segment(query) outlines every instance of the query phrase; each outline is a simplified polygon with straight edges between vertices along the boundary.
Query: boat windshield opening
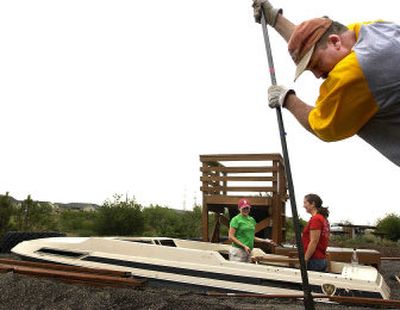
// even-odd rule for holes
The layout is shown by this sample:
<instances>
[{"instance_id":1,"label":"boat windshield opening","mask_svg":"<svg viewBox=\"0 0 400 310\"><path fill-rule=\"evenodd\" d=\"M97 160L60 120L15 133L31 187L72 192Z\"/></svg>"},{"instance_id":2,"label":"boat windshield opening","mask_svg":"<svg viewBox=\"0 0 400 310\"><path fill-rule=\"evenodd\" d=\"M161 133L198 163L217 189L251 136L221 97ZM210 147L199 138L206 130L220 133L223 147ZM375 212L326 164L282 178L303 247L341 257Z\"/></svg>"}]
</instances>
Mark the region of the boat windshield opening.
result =
<instances>
[{"instance_id":1,"label":"boat windshield opening","mask_svg":"<svg viewBox=\"0 0 400 310\"><path fill-rule=\"evenodd\" d=\"M158 240L161 245L165 246L176 247L176 246L175 242L171 239L162 239Z\"/></svg>"},{"instance_id":2,"label":"boat windshield opening","mask_svg":"<svg viewBox=\"0 0 400 310\"><path fill-rule=\"evenodd\" d=\"M218 252L225 260L229 260L229 251L227 250L219 250Z\"/></svg>"},{"instance_id":3,"label":"boat windshield opening","mask_svg":"<svg viewBox=\"0 0 400 310\"><path fill-rule=\"evenodd\" d=\"M129 239L121 239L124 241L139 243L152 244L153 244L152 240L145 240L139 239L135 240Z\"/></svg>"},{"instance_id":4,"label":"boat windshield opening","mask_svg":"<svg viewBox=\"0 0 400 310\"><path fill-rule=\"evenodd\" d=\"M48 248L42 248L38 250L37 249L36 253L48 254L60 256L75 258L79 258L89 254L88 253L76 252L71 251L63 250Z\"/></svg>"}]
</instances>

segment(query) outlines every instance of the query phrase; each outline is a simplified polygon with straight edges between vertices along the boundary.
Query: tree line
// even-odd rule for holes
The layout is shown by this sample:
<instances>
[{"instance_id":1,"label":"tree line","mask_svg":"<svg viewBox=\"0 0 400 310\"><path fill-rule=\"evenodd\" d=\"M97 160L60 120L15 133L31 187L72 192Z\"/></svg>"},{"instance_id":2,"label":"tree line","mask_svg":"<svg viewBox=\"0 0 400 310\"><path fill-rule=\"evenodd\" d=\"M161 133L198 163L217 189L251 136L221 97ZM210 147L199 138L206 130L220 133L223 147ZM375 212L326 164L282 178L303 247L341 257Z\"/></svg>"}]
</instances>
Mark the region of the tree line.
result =
<instances>
[{"instance_id":1,"label":"tree line","mask_svg":"<svg viewBox=\"0 0 400 310\"><path fill-rule=\"evenodd\" d=\"M76 210L56 208L50 203L35 201L29 196L21 202L17 202L8 193L0 196L0 237L8 231L59 231L71 236L89 236L93 235L104 236L161 236L195 238L201 236L201 207L196 205L189 211L177 210L157 205L152 205L144 207L133 198L122 199L122 195L115 194L112 199L108 199L98 208L92 211Z\"/></svg>"},{"instance_id":2,"label":"tree line","mask_svg":"<svg viewBox=\"0 0 400 310\"><path fill-rule=\"evenodd\" d=\"M133 198L127 198L123 199L122 195L116 194L111 199L107 199L100 207L93 211L75 210L54 207L51 203L34 201L30 195L20 203L7 194L0 196L0 237L8 231L57 231L72 236L162 236L181 238L199 238L201 234L201 207L197 205L193 206L193 210L187 211L173 209L157 205L143 206ZM377 230L383 234L389 240L397 242L400 238L400 216L395 213L391 213L377 220ZM294 234L292 220L286 220L286 239L290 241ZM227 236L227 228L223 226L220 231L222 236ZM211 218L210 228L214 226L213 217ZM307 223L300 218L300 222L303 226Z\"/></svg>"}]
</instances>

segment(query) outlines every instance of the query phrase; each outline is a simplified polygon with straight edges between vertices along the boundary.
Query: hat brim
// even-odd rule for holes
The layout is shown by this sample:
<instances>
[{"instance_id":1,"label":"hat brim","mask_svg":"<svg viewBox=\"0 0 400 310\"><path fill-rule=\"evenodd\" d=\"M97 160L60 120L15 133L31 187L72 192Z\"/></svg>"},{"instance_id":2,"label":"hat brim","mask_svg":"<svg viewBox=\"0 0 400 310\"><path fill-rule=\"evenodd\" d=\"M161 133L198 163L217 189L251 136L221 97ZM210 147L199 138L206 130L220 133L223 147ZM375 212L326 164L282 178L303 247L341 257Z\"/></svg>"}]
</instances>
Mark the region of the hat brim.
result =
<instances>
[{"instance_id":1,"label":"hat brim","mask_svg":"<svg viewBox=\"0 0 400 310\"><path fill-rule=\"evenodd\" d=\"M315 44L303 57L299 62L297 65L295 74L294 81L296 81L301 74L305 71L310 61L314 51L315 47Z\"/></svg>"}]
</instances>

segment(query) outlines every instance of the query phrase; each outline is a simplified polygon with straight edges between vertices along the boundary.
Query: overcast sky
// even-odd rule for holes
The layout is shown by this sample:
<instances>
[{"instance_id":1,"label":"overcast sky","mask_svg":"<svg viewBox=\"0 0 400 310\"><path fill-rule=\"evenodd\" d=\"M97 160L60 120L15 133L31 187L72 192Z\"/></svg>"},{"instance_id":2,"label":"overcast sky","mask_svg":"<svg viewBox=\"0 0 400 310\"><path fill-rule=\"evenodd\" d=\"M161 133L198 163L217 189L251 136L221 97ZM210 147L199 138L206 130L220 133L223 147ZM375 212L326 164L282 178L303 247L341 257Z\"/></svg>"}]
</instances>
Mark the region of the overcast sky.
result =
<instances>
[{"instance_id":1,"label":"overcast sky","mask_svg":"<svg viewBox=\"0 0 400 310\"><path fill-rule=\"evenodd\" d=\"M100 204L115 193L132 195L142 205L157 204L179 209L190 209L195 201L201 203L199 154L250 153L281 153L276 114L267 107L266 92L270 82L261 26L253 22L251 1L214 0L92 1L85 0L17 1L0 1L0 96L1 112L0 193L8 192L17 199L24 199L30 193L33 199L61 202L91 202ZM336 144L322 142L304 130L287 111L283 111L292 171L300 216L308 218L302 207L302 197L309 192L319 193L331 212L331 222L348 220L355 224L373 224L377 218L399 210L398 195L400 169L356 136ZM384 19L399 22L396 1L320 1L315 0L289 1L280 0L273 3L284 8L285 16L296 23L309 18L326 15L346 24L357 21ZM270 28L270 35L278 82L293 87L304 101L314 104L320 83L308 72L292 85L295 67L287 53L285 42Z\"/></svg>"}]
</instances>

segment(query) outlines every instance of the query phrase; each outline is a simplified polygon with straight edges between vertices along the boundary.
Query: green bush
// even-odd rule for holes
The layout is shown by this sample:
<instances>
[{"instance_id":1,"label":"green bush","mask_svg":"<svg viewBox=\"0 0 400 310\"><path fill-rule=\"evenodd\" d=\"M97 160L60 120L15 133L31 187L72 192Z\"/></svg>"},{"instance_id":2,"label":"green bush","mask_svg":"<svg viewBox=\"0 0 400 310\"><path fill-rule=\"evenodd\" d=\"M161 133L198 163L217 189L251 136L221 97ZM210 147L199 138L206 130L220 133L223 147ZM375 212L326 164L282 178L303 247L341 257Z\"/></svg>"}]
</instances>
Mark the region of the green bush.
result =
<instances>
[{"instance_id":1,"label":"green bush","mask_svg":"<svg viewBox=\"0 0 400 310\"><path fill-rule=\"evenodd\" d=\"M400 218L397 214L391 213L382 218L383 219L378 219L377 223L377 227L378 231L385 234L385 238L387 238L393 241L398 241L400 238Z\"/></svg>"},{"instance_id":2,"label":"green bush","mask_svg":"<svg viewBox=\"0 0 400 310\"><path fill-rule=\"evenodd\" d=\"M383 239L380 237L376 236L371 233L367 233L363 235L359 235L354 238L350 238L346 236L331 236L329 244L331 246L343 247L348 248L360 248L371 249L383 247L392 247L397 246L395 242L387 239Z\"/></svg>"},{"instance_id":3,"label":"green bush","mask_svg":"<svg viewBox=\"0 0 400 310\"><path fill-rule=\"evenodd\" d=\"M295 233L294 229L293 218L286 218L286 227L285 225L286 231L286 242L292 243L295 244L296 242ZM306 221L301 218L299 218L299 226L300 232L301 234L304 228L307 224L307 221Z\"/></svg>"},{"instance_id":4,"label":"green bush","mask_svg":"<svg viewBox=\"0 0 400 310\"><path fill-rule=\"evenodd\" d=\"M6 195L1 195L0 198L0 237L8 230L11 228L10 220L14 210L13 209L13 205L10 198L9 194L7 191Z\"/></svg>"},{"instance_id":5,"label":"green bush","mask_svg":"<svg viewBox=\"0 0 400 310\"><path fill-rule=\"evenodd\" d=\"M144 219L141 210L142 209L141 205L137 204L134 199L127 199L124 201L121 200L122 195L114 195L114 201L107 200L98 210L95 218L94 229L99 235L104 235L113 236L111 235L126 236L139 235L143 234L144 224Z\"/></svg>"},{"instance_id":6,"label":"green bush","mask_svg":"<svg viewBox=\"0 0 400 310\"><path fill-rule=\"evenodd\" d=\"M84 236L90 236L95 234L94 228L95 224L96 212L92 211L74 210L62 210L59 216L58 221L59 230L69 234L69 235Z\"/></svg>"},{"instance_id":7,"label":"green bush","mask_svg":"<svg viewBox=\"0 0 400 310\"><path fill-rule=\"evenodd\" d=\"M201 233L201 210L199 206L194 207L193 211L179 211L157 205L151 205L148 207L143 209L143 213L145 221L145 229L144 236L161 236L181 238L190 238L199 237Z\"/></svg>"}]
</instances>

